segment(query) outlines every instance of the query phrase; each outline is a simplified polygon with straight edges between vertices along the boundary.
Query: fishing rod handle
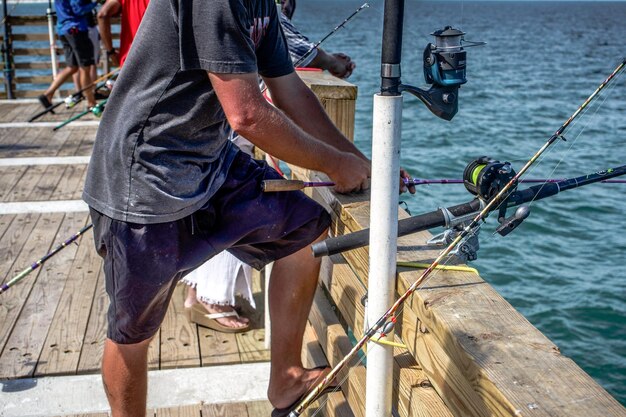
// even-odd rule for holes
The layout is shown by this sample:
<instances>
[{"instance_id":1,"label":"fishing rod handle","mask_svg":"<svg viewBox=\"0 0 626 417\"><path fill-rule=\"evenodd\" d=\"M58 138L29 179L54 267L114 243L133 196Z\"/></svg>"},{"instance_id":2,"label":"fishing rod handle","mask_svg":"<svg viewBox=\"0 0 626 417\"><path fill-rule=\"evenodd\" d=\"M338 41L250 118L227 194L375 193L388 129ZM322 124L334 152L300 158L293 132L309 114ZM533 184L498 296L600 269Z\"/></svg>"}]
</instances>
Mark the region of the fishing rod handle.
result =
<instances>
[{"instance_id":1,"label":"fishing rod handle","mask_svg":"<svg viewBox=\"0 0 626 417\"><path fill-rule=\"evenodd\" d=\"M449 220L446 211L456 218L477 212L480 208L481 204L477 198L469 202L450 207L444 210L440 209L427 213L400 220L398 223L398 237L446 225ZM369 245L369 229L365 229L348 234L330 238L312 245L313 254L315 257L328 256Z\"/></svg>"},{"instance_id":2,"label":"fishing rod handle","mask_svg":"<svg viewBox=\"0 0 626 417\"><path fill-rule=\"evenodd\" d=\"M262 181L261 185L263 192L270 192L291 191L300 190L306 187L324 187L333 186L336 184L333 182L306 182L299 180L275 179L277 180L266 180Z\"/></svg>"},{"instance_id":3,"label":"fishing rod handle","mask_svg":"<svg viewBox=\"0 0 626 417\"><path fill-rule=\"evenodd\" d=\"M261 182L261 187L264 192L272 192L291 191L300 190L306 187L304 181L298 180L276 179L274 180L265 180Z\"/></svg>"}]
</instances>

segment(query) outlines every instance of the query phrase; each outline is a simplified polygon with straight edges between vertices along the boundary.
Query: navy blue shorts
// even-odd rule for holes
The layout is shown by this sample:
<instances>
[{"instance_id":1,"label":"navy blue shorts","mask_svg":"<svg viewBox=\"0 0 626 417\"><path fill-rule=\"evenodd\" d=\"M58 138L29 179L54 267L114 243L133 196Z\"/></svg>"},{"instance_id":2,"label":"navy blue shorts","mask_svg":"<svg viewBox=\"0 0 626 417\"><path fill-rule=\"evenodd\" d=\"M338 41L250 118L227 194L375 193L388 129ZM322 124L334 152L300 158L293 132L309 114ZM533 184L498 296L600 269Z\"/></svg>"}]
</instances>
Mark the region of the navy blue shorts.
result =
<instances>
[{"instance_id":1,"label":"navy blue shorts","mask_svg":"<svg viewBox=\"0 0 626 417\"><path fill-rule=\"evenodd\" d=\"M94 46L87 31L74 31L70 33L60 36L64 49L66 66L74 67L87 67L95 64L94 55Z\"/></svg>"},{"instance_id":2,"label":"navy blue shorts","mask_svg":"<svg viewBox=\"0 0 626 417\"><path fill-rule=\"evenodd\" d=\"M172 222L147 225L117 221L91 209L96 249L104 259L105 284L110 300L107 337L117 343L123 344L138 343L153 336L161 324L178 280L213 256L224 250L229 250L234 256L258 269L270 262L292 254L310 244L328 228L331 218L323 208L300 191L268 193L262 192L260 184L264 179L278 179L283 178L264 162L255 161L241 151L233 162L225 183L204 207L188 217ZM236 277L223 277L230 280Z\"/></svg>"}]
</instances>

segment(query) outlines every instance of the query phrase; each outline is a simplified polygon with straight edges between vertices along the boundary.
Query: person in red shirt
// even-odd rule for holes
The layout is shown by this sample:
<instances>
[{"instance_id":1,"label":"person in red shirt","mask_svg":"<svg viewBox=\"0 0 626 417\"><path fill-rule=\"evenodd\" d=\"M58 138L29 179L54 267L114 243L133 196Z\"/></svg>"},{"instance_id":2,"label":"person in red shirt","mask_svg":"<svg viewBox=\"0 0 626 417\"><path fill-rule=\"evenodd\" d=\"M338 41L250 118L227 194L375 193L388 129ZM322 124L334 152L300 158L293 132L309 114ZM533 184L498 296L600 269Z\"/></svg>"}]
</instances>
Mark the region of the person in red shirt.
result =
<instances>
[{"instance_id":1,"label":"person in red shirt","mask_svg":"<svg viewBox=\"0 0 626 417\"><path fill-rule=\"evenodd\" d=\"M98 13L98 23L103 45L105 49L107 56L113 66L118 65L122 66L128 54L132 42L136 34L148 4L150 0L107 0ZM111 18L121 15L121 22L120 43L119 52L113 46L111 31Z\"/></svg>"}]
</instances>

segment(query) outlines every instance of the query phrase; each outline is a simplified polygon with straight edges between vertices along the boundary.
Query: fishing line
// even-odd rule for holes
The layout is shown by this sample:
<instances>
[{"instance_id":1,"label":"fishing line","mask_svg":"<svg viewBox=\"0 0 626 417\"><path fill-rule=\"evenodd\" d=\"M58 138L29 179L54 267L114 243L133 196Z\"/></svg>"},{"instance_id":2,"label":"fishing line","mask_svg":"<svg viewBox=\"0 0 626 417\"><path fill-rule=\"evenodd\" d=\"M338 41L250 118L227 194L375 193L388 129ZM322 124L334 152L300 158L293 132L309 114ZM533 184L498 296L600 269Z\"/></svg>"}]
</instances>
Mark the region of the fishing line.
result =
<instances>
[{"instance_id":1,"label":"fishing line","mask_svg":"<svg viewBox=\"0 0 626 417\"><path fill-rule=\"evenodd\" d=\"M615 78L615 82L608 85L608 87L603 93L602 98L596 105L594 109L586 108L580 113L580 117L573 121L571 128L573 128L581 123L583 125L572 141L568 139L569 145L561 152L559 159L548 176L548 178L554 177L554 174L565 158L571 153L574 146L590 124L597 115L599 111L604 105L606 101L615 88L618 80L623 75L620 72ZM531 208L536 199L536 195L527 205ZM534 166L537 167L542 164L544 159L543 158ZM550 151L556 152L557 148L551 148ZM526 177L525 173L522 177ZM530 169L527 173L531 171Z\"/></svg>"}]
</instances>

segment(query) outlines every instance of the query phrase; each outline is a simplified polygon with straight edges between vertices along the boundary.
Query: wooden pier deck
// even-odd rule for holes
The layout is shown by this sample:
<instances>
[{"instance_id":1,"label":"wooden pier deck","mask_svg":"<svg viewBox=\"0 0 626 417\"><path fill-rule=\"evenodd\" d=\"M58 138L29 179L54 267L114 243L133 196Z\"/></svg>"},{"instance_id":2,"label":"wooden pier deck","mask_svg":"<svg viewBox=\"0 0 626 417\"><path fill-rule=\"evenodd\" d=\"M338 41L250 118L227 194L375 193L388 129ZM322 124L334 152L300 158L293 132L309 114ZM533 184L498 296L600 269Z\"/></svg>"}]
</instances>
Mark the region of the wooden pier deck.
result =
<instances>
[{"instance_id":1,"label":"wooden pier deck","mask_svg":"<svg viewBox=\"0 0 626 417\"><path fill-rule=\"evenodd\" d=\"M445 272L435 274L425 287L409 298L399 318L395 336L392 403L395 417L501 416L626 417L626 410L502 298L490 285L474 272ZM71 377L97 378L105 333L105 313L108 302L103 286L102 262L95 252L91 233L87 233L74 245L69 246L0 297L0 416L37 415L107 416L106 410L19 413L20 405L5 399L28 396L30 388ZM51 128L70 114L63 109L30 125L24 122L40 108L36 102L1 101L0 106L0 284L8 280L90 222L86 206L79 200L97 125L95 118L70 125L54 133ZM182 308L184 287L180 286L172 300L164 322L149 350L150 374L177 372L182 379L198 370L207 370L206 377L195 384L220 385L227 390L247 382L265 389L267 380L241 377L234 382L220 377L223 370L256 365L266 366L269 358L263 325L263 278L259 274L255 280L256 312L244 307L252 322L251 331L235 335L221 333L188 323ZM367 247L324 259L320 282L305 336L303 358L306 366L338 363L363 333L364 306L360 303L367 290L368 262ZM173 404L151 406L149 401L149 416L255 417L268 416L272 408L262 394L256 398L236 397L229 400L189 399ZM308 415L365 417L365 364L357 360L338 375L346 383L309 411ZM302 73L346 136L351 136L354 119L355 87L320 74ZM368 195L339 196L326 189L316 189L309 192L333 214L333 233L344 234L369 226ZM428 231L400 238L398 261L426 262L435 258L437 250L423 246L429 235ZM419 270L398 268L397 293L402 293L420 274ZM321 174L293 168L293 174L303 179L322 180ZM185 389L172 380L162 397ZM67 385L66 391L79 390L79 385Z\"/></svg>"},{"instance_id":2,"label":"wooden pier deck","mask_svg":"<svg viewBox=\"0 0 626 417\"><path fill-rule=\"evenodd\" d=\"M36 123L27 128L19 125L41 108L38 103L5 102L0 103L0 282L4 283L90 222L86 207L79 201L97 126L68 126L56 132L44 123ZM74 245L70 245L5 293L0 296L0 381L66 375L98 374L106 328L105 315L108 303L103 284L102 261L94 250L92 233L87 233ZM252 320L251 331L239 334L224 334L188 322L183 311L184 285L180 285L168 311L165 321L150 348L149 366L151 370L265 362L269 360L269 351L265 348L263 322L263 304L261 282L257 278L255 291L259 308L255 311L247 306L246 313ZM267 415L268 402L235 405L231 414L226 404L219 407L206 405L186 406L175 412L170 410L167 415L200 415L200 409L204 407L203 415L246 415L240 408L250 407L250 415ZM57 114L42 118L43 122L54 122L65 119L71 113L61 107ZM214 414L209 413L211 406L217 410Z\"/></svg>"}]
</instances>

